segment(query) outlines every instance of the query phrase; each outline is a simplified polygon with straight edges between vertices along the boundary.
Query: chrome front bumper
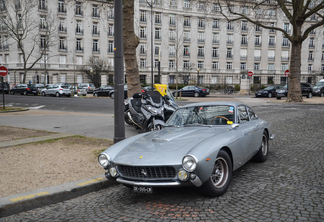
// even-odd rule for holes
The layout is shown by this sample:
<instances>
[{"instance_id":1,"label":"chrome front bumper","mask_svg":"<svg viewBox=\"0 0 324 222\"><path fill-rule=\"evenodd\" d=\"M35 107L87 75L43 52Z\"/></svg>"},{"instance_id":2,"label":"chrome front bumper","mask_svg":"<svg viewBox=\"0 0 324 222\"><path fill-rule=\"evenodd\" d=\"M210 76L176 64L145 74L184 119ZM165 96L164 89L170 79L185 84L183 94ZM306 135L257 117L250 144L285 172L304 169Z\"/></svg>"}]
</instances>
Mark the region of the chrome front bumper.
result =
<instances>
[{"instance_id":1,"label":"chrome front bumper","mask_svg":"<svg viewBox=\"0 0 324 222\"><path fill-rule=\"evenodd\" d=\"M123 184L135 186L139 186L156 187L166 187L181 186L181 183L176 181L172 182L147 182L129 181L121 178L117 178L116 181Z\"/></svg>"}]
</instances>

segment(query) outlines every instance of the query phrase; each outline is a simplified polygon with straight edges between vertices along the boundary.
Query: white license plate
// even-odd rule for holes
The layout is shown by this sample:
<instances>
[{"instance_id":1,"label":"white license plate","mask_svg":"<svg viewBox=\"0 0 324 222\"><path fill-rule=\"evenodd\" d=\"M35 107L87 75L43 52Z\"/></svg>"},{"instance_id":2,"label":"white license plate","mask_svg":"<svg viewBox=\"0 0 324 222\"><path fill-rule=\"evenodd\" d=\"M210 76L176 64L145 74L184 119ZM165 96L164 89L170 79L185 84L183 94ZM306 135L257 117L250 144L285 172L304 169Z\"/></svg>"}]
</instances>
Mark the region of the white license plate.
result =
<instances>
[{"instance_id":1,"label":"white license plate","mask_svg":"<svg viewBox=\"0 0 324 222\"><path fill-rule=\"evenodd\" d=\"M32 91L32 93L36 93L36 91Z\"/></svg>"},{"instance_id":2,"label":"white license plate","mask_svg":"<svg viewBox=\"0 0 324 222\"><path fill-rule=\"evenodd\" d=\"M143 193L151 193L149 194L153 193L153 188L151 187L134 186L133 187L134 192Z\"/></svg>"}]
</instances>

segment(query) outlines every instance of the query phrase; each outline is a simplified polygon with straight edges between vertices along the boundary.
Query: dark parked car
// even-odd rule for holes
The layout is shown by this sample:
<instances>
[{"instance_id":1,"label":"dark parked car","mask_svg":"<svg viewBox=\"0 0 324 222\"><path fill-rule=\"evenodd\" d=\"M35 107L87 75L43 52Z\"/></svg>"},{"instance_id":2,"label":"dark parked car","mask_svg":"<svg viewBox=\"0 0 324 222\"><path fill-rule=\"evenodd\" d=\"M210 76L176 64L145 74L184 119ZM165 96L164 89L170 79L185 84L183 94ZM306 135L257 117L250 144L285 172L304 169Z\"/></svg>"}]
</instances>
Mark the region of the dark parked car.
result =
<instances>
[{"instance_id":1,"label":"dark parked car","mask_svg":"<svg viewBox=\"0 0 324 222\"><path fill-rule=\"evenodd\" d=\"M127 85L124 85L124 98L125 100L128 96L127 89ZM114 98L114 90L111 90L109 94L109 95L113 100Z\"/></svg>"},{"instance_id":2,"label":"dark parked car","mask_svg":"<svg viewBox=\"0 0 324 222\"><path fill-rule=\"evenodd\" d=\"M93 96L97 97L102 96L109 96L111 91L114 90L114 86L110 85L104 85L106 86L102 86L98 88L93 91Z\"/></svg>"},{"instance_id":3,"label":"dark parked car","mask_svg":"<svg viewBox=\"0 0 324 222\"><path fill-rule=\"evenodd\" d=\"M313 94L313 88L311 84L306 82L307 83L301 83L302 96L306 96L308 98L312 98ZM283 97L287 97L288 89L286 84L284 87L277 90L276 93L277 93L276 97L277 99L281 99Z\"/></svg>"},{"instance_id":4,"label":"dark parked car","mask_svg":"<svg viewBox=\"0 0 324 222\"><path fill-rule=\"evenodd\" d=\"M324 79L321 80L317 83L315 87L313 87L314 95L315 96L317 96L324 97Z\"/></svg>"},{"instance_id":5,"label":"dark parked car","mask_svg":"<svg viewBox=\"0 0 324 222\"><path fill-rule=\"evenodd\" d=\"M36 86L31 84L18 84L18 85L14 87L11 89L10 90L10 94L20 93L21 94L26 95L30 94L37 95L38 93Z\"/></svg>"},{"instance_id":6,"label":"dark parked car","mask_svg":"<svg viewBox=\"0 0 324 222\"><path fill-rule=\"evenodd\" d=\"M10 86L7 82L3 82L5 83L0 82L0 92L2 93L3 92L3 88L4 88L4 92L7 94L8 94L10 90ZM4 87L3 85L4 83Z\"/></svg>"},{"instance_id":7,"label":"dark parked car","mask_svg":"<svg viewBox=\"0 0 324 222\"><path fill-rule=\"evenodd\" d=\"M276 95L276 90L280 88L282 86L276 85L274 86L269 86L264 89L260 90L255 93L255 97L269 97L269 98L277 96Z\"/></svg>"},{"instance_id":8,"label":"dark parked car","mask_svg":"<svg viewBox=\"0 0 324 222\"><path fill-rule=\"evenodd\" d=\"M209 89L196 86L186 86L181 89L177 91L174 91L173 94L175 96L180 96L180 92L182 97L194 96L195 97L206 97L204 96L209 95Z\"/></svg>"}]
</instances>

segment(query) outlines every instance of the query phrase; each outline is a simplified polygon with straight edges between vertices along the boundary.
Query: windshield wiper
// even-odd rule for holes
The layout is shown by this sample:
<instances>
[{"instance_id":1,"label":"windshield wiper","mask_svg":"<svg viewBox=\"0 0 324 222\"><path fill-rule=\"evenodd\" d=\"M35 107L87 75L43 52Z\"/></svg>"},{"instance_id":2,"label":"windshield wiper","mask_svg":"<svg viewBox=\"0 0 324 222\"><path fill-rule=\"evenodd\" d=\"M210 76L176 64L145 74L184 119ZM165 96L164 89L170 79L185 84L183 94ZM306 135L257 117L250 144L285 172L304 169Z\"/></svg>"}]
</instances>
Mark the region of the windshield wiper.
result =
<instances>
[{"instance_id":1,"label":"windshield wiper","mask_svg":"<svg viewBox=\"0 0 324 222\"><path fill-rule=\"evenodd\" d=\"M198 126L209 127L213 127L210 125L201 124L197 123L193 123L195 124L187 124L183 126L185 127L189 126L187 127Z\"/></svg>"}]
</instances>

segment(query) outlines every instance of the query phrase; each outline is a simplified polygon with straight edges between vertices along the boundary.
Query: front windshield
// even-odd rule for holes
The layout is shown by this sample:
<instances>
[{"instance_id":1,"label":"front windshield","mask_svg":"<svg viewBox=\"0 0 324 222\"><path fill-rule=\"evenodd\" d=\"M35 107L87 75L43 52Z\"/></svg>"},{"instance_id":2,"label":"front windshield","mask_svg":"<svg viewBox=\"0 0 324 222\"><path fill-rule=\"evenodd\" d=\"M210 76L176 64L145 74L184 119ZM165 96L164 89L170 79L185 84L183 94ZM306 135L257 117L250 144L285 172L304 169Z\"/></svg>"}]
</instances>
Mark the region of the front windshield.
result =
<instances>
[{"instance_id":1,"label":"front windshield","mask_svg":"<svg viewBox=\"0 0 324 222\"><path fill-rule=\"evenodd\" d=\"M171 100L175 102L175 99L169 88L167 88L166 93L167 91L167 95Z\"/></svg>"},{"instance_id":2,"label":"front windshield","mask_svg":"<svg viewBox=\"0 0 324 222\"><path fill-rule=\"evenodd\" d=\"M235 111L234 106L222 105L212 105L210 106L202 106L186 107L178 109L170 118L167 123L167 126L179 126L198 125L196 124L203 125L230 125L234 123L235 119Z\"/></svg>"}]
</instances>

